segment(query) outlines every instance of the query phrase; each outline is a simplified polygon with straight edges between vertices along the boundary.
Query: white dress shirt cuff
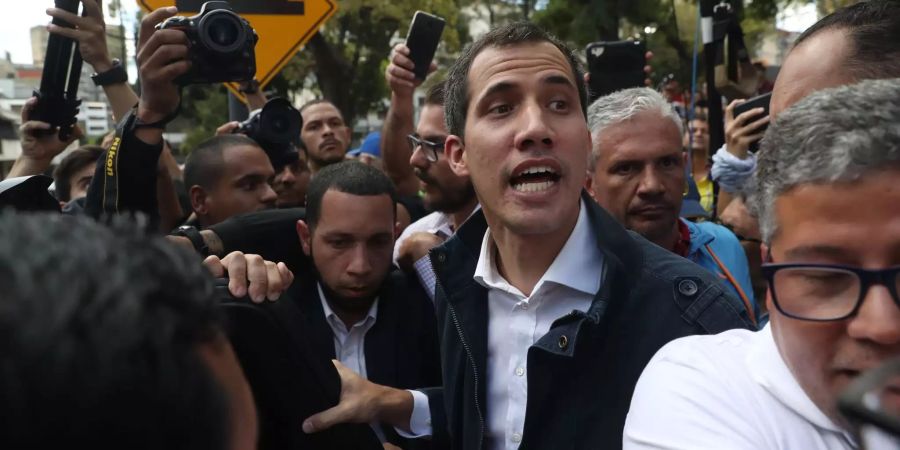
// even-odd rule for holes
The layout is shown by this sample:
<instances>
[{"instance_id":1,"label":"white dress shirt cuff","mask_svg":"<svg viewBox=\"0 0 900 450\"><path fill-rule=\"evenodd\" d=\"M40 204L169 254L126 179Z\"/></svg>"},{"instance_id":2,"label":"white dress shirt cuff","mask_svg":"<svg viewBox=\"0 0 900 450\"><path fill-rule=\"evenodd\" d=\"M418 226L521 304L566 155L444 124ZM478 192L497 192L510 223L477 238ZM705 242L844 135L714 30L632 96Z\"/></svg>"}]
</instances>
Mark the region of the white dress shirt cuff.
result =
<instances>
[{"instance_id":1,"label":"white dress shirt cuff","mask_svg":"<svg viewBox=\"0 0 900 450\"><path fill-rule=\"evenodd\" d=\"M407 433L399 428L394 428L400 436L410 439L426 437L432 435L432 428L428 397L420 391L412 390L407 390L412 394L414 401L414 405L410 420L410 427L411 433Z\"/></svg>"}]
</instances>

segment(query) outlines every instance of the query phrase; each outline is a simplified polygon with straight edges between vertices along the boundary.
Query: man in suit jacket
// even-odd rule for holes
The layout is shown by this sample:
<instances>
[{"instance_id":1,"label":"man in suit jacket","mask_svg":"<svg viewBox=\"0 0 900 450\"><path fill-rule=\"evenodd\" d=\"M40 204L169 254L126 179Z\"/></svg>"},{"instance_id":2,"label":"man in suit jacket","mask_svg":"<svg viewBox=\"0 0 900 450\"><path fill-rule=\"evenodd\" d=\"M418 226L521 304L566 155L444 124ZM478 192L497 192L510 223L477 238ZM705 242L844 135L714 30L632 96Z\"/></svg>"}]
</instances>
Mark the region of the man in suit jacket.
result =
<instances>
[{"instance_id":1,"label":"man in suit jacket","mask_svg":"<svg viewBox=\"0 0 900 450\"><path fill-rule=\"evenodd\" d=\"M288 293L277 302L259 306L231 301L224 304L231 322L230 336L254 393L261 420L261 448L380 448L384 441L407 448L427 446L428 442L410 442L400 437L393 428L378 424L348 425L322 436L304 434L300 426L303 419L323 406L330 407L339 403L340 381L332 360L337 359L342 370L349 369L376 383L403 389L440 385L440 368L435 315L432 304L416 280L398 272L390 272L396 220L396 195L389 179L376 169L356 162L346 162L324 168L310 184L307 200L306 220L296 222L304 253L312 260L310 273L300 274Z\"/></svg>"}]
</instances>

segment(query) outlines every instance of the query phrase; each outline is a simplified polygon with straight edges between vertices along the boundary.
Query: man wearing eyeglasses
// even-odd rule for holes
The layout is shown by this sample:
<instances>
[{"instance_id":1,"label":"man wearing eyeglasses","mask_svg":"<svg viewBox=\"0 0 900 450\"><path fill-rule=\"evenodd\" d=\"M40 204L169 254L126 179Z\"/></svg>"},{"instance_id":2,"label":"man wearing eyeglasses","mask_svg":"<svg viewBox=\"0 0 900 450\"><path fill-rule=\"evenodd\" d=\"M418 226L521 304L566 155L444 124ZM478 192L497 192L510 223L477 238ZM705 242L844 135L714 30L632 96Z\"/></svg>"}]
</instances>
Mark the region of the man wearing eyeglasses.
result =
<instances>
[{"instance_id":1,"label":"man wearing eyeglasses","mask_svg":"<svg viewBox=\"0 0 900 450\"><path fill-rule=\"evenodd\" d=\"M835 400L850 382L866 371L900 355L900 183L900 104L900 79L872 81L817 92L782 112L766 134L758 162L756 199L767 263L762 267L770 285L767 298L771 322L759 332L729 331L713 336L679 338L659 351L638 381L625 429L625 449L654 448L715 449L858 448L857 440L846 420L838 413Z\"/></svg>"},{"instance_id":2,"label":"man wearing eyeglasses","mask_svg":"<svg viewBox=\"0 0 900 450\"><path fill-rule=\"evenodd\" d=\"M391 62L386 70L386 78L392 91L391 109L388 114L383 134L385 140L382 147L385 154L385 169L403 195L422 192L424 205L433 212L408 226L396 241L394 249L394 262L406 272L415 272L430 296L434 296L434 275L428 256L428 251L444 242L472 213L479 204L470 177L455 175L444 157L444 142L448 134L445 123L444 106L444 82L437 83L427 91L416 129L412 130L413 91L422 81L415 78L412 62L408 57L408 48L403 44L397 44L392 53ZM396 142L400 136L404 136L407 142Z\"/></svg>"}]
</instances>

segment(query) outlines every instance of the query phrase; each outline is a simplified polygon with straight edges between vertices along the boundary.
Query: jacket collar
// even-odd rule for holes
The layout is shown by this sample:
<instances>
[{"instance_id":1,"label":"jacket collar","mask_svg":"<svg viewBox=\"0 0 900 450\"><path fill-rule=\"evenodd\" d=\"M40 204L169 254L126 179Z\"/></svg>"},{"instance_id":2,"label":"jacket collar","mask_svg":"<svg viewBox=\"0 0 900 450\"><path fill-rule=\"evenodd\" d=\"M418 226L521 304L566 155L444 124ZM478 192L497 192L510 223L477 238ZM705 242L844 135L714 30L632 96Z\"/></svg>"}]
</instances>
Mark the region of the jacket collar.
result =
<instances>
[{"instance_id":1,"label":"jacket collar","mask_svg":"<svg viewBox=\"0 0 900 450\"><path fill-rule=\"evenodd\" d=\"M642 269L642 254L631 233L627 231L583 190L582 198L591 232L597 237L596 242L604 263L601 287L587 313L569 315L557 321L550 333L535 345L552 352L572 356L575 345L562 346L558 344L564 335L569 343L574 341L585 320L599 325L611 303L625 301L641 275ZM487 290L473 280L485 234L488 228L483 211L477 211L449 240L431 252L431 260L441 286L446 287L445 294L448 305L467 338L478 344L468 343L475 351L475 358L483 368L486 360L487 322Z\"/></svg>"}]
</instances>

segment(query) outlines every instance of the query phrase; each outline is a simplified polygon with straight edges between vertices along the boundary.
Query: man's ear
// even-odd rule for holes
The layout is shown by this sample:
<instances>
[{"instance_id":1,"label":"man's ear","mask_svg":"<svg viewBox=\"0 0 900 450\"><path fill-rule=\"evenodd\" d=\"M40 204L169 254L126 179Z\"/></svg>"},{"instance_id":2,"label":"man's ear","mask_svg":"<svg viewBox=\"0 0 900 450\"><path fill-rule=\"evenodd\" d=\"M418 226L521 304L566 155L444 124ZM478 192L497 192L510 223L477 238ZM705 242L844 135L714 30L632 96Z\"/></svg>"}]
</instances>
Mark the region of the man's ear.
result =
<instances>
[{"instance_id":1,"label":"man's ear","mask_svg":"<svg viewBox=\"0 0 900 450\"><path fill-rule=\"evenodd\" d=\"M596 200L596 194L593 188L593 175L589 170L586 174L586 178L585 180L584 187L590 196Z\"/></svg>"},{"instance_id":2,"label":"man's ear","mask_svg":"<svg viewBox=\"0 0 900 450\"><path fill-rule=\"evenodd\" d=\"M446 139L444 149L445 156L451 169L456 175L461 177L463 176L467 177L471 175L467 166L465 150L465 145L461 137L453 135L449 135Z\"/></svg>"},{"instance_id":3,"label":"man's ear","mask_svg":"<svg viewBox=\"0 0 900 450\"><path fill-rule=\"evenodd\" d=\"M761 244L760 245L760 255L762 263L766 263L770 262L769 259L769 255L770 251L768 245L764 243L763 243Z\"/></svg>"},{"instance_id":4,"label":"man's ear","mask_svg":"<svg viewBox=\"0 0 900 450\"><path fill-rule=\"evenodd\" d=\"M204 189L198 185L190 186L188 193L192 209L198 216L209 214L207 202L208 196Z\"/></svg>"},{"instance_id":5,"label":"man's ear","mask_svg":"<svg viewBox=\"0 0 900 450\"><path fill-rule=\"evenodd\" d=\"M394 241L396 242L399 238L402 233L403 229L403 228L402 224L398 221L394 223Z\"/></svg>"},{"instance_id":6,"label":"man's ear","mask_svg":"<svg viewBox=\"0 0 900 450\"><path fill-rule=\"evenodd\" d=\"M311 252L311 234L310 229L306 222L302 220L298 220L296 226L297 233L300 240L302 249L305 255L310 256Z\"/></svg>"}]
</instances>

